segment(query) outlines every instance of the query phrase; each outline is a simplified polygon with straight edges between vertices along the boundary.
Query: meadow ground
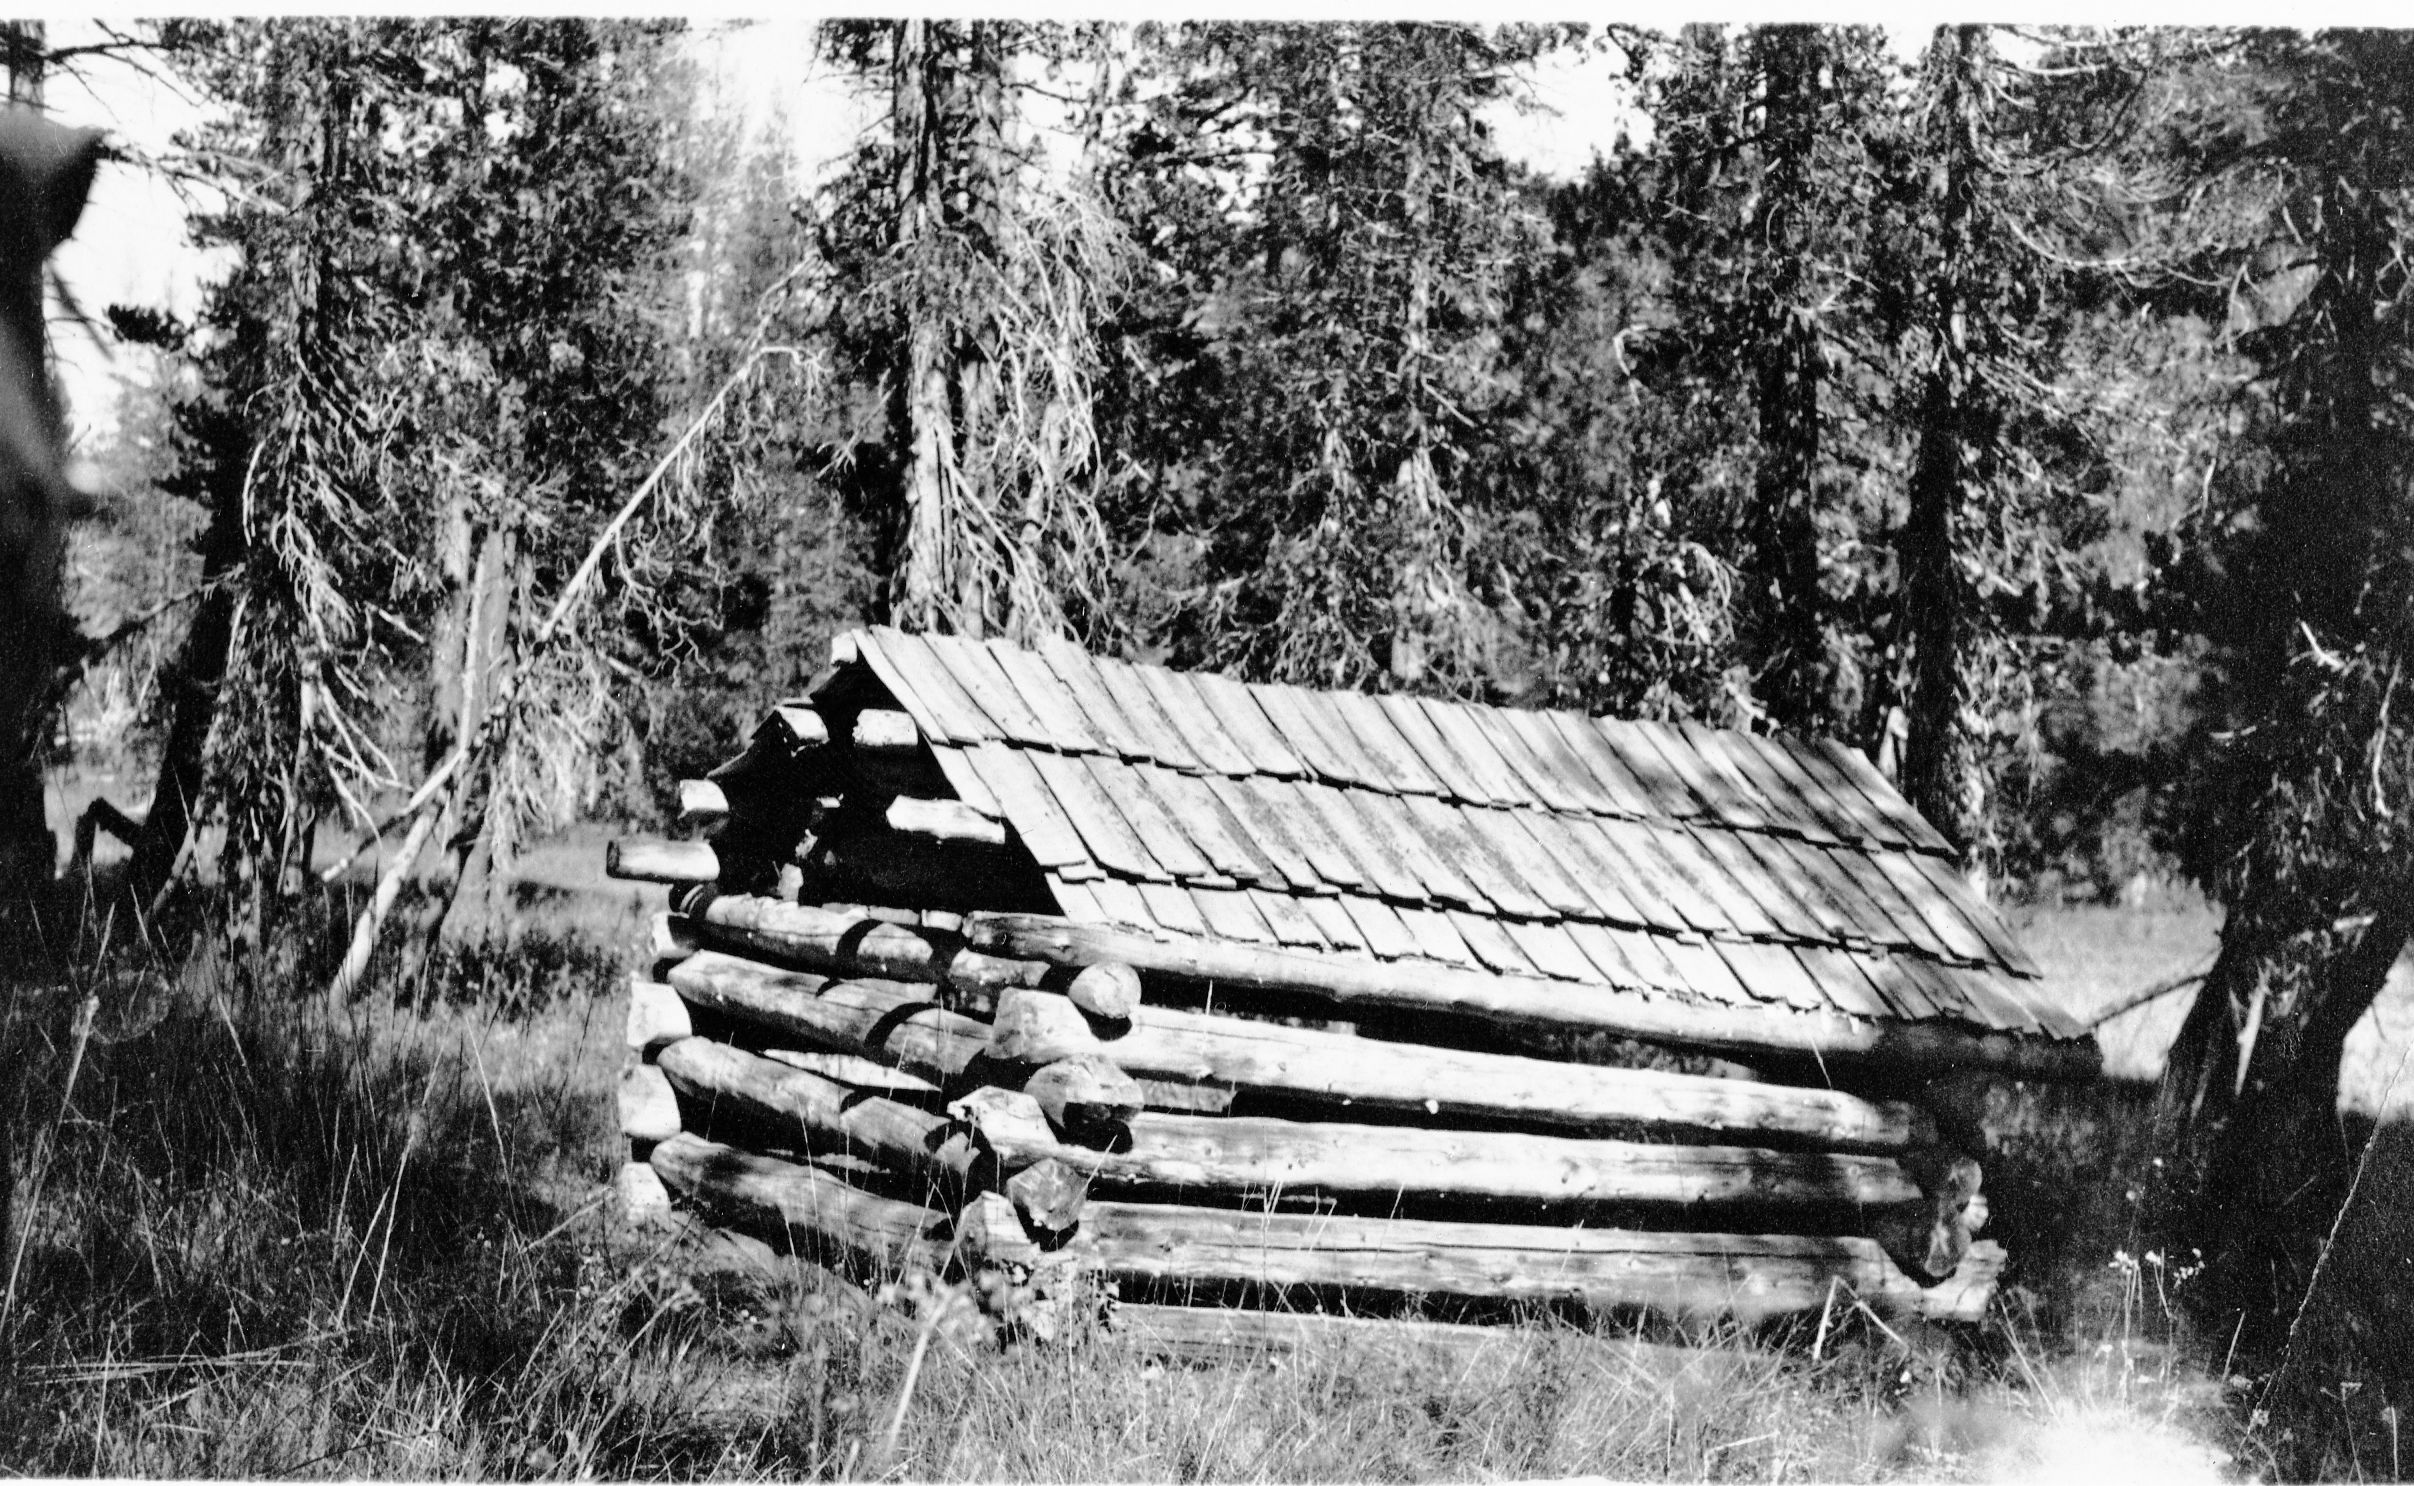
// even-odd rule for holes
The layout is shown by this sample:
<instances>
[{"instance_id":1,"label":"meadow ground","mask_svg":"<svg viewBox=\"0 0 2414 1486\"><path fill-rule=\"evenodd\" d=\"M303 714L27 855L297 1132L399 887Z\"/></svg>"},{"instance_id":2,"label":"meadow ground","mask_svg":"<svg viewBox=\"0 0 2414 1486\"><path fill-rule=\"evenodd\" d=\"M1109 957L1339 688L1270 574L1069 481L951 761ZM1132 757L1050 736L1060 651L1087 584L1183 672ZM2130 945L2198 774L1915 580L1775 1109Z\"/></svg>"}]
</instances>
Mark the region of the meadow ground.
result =
<instances>
[{"instance_id":1,"label":"meadow ground","mask_svg":"<svg viewBox=\"0 0 2414 1486\"><path fill-rule=\"evenodd\" d=\"M1326 1480L1534 1477L1874 1480L2400 1476L2394 1425L2409 1369L2380 1300L2407 1289L2392 1240L2414 1201L2414 1141L2384 1127L2304 1328L2301 1373L2259 1420L2211 1346L2186 1335L2172 1302L2187 1270L2139 1243L2133 1195L2152 1174L2138 1138L2142 1085L1999 1090L1989 1187L2015 1264L1994 1317L1967 1333L1906 1333L1844 1308L1819 1325L1707 1337L1689 1354L1538 1323L1472 1362L1428 1355L1308 1354L1277 1363L1165 1364L1112 1339L999 1351L944 1292L868 1297L748 1240L623 1228L602 1185L621 1155L611 1116L626 969L657 892L600 880L601 831L581 831L530 854L488 924L469 923L427 988L382 981L341 1006L312 993L315 964L196 960L146 1014L109 1025L66 1090L65 996L17 995L0 1030L17 1101L23 1254L0 1257L0 1470L52 1474L213 1476ZM2028 937L2074 1006L2097 1006L2203 961L2216 925L2202 908L2029 914ZM2116 1072L2148 1071L2179 1012L2176 996L2114 1022L2107 1038ZM2394 1109L2386 1045L2359 1046L2357 1097ZM2393 987L2384 1023L2414 1019L2412 982Z\"/></svg>"}]
</instances>

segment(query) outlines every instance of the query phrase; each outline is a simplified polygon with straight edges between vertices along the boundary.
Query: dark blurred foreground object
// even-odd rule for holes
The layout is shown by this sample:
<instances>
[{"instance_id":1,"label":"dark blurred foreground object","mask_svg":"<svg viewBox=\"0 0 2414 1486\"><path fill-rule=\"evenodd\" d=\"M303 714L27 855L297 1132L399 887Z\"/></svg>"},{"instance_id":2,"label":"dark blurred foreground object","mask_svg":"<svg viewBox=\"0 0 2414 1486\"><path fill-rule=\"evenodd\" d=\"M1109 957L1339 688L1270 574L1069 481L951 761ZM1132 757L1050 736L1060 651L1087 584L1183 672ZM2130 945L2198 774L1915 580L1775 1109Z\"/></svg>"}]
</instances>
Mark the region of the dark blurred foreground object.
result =
<instances>
[{"instance_id":1,"label":"dark blurred foreground object","mask_svg":"<svg viewBox=\"0 0 2414 1486\"><path fill-rule=\"evenodd\" d=\"M62 415L46 364L42 304L42 269L47 256L71 234L82 212L99 157L101 137L96 131L66 128L24 108L0 111L0 900L17 919L52 876L55 848L44 818L40 759L56 699L52 663L67 623L59 592L65 525L88 504L64 474Z\"/></svg>"}]
</instances>

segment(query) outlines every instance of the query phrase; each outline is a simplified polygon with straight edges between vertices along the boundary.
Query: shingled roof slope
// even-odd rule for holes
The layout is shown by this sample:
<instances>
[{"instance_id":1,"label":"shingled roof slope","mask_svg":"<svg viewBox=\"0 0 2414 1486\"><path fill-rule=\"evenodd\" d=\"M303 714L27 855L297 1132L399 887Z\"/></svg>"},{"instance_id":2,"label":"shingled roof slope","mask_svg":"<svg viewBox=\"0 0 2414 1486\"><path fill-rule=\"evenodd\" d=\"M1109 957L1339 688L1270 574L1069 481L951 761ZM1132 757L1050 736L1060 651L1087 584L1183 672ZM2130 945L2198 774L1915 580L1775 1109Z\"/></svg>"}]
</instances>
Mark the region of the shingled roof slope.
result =
<instances>
[{"instance_id":1,"label":"shingled roof slope","mask_svg":"<svg viewBox=\"0 0 2414 1486\"><path fill-rule=\"evenodd\" d=\"M864 666L914 721L959 799L1011 828L1068 918L1351 957L1411 960L1717 1003L1905 1021L1941 1019L1996 1031L2074 1038L2084 1030L2041 991L2037 969L1999 917L1949 867L1946 844L1859 753L1829 740L1809 742L1698 727L1251 683L1095 657L1064 641L1033 649L877 628L840 637L834 655Z\"/></svg>"}]
</instances>

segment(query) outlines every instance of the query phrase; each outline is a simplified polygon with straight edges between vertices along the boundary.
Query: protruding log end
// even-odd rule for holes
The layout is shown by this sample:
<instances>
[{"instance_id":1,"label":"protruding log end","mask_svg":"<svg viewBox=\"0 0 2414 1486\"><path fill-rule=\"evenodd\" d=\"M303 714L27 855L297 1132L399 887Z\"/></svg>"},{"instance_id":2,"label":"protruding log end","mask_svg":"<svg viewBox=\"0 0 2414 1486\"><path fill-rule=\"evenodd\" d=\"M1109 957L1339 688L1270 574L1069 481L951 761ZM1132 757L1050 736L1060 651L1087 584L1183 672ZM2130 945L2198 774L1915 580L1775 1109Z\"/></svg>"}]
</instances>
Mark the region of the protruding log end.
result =
<instances>
[{"instance_id":1,"label":"protruding log end","mask_svg":"<svg viewBox=\"0 0 2414 1486\"><path fill-rule=\"evenodd\" d=\"M621 1132L638 1146L652 1146L681 1133L680 1115L676 1095L667 1076L657 1066L636 1063L624 1071L618 1089L617 1098Z\"/></svg>"},{"instance_id":2,"label":"protruding log end","mask_svg":"<svg viewBox=\"0 0 2414 1486\"><path fill-rule=\"evenodd\" d=\"M979 1270L1010 1263L1036 1270L1044 1257L1010 1198L997 1191L980 1192L965 1204L955 1218L955 1248L966 1269Z\"/></svg>"},{"instance_id":3,"label":"protruding log end","mask_svg":"<svg viewBox=\"0 0 2414 1486\"><path fill-rule=\"evenodd\" d=\"M686 1004L671 986L632 975L630 985L630 1003L626 1032L626 1045L641 1056L649 1055L668 1045L694 1035L692 1021Z\"/></svg>"},{"instance_id":4,"label":"protruding log end","mask_svg":"<svg viewBox=\"0 0 2414 1486\"><path fill-rule=\"evenodd\" d=\"M851 733L852 746L858 752L888 755L910 755L918 753L923 741L919 728L910 715L898 710L868 708L858 714Z\"/></svg>"},{"instance_id":5,"label":"protruding log end","mask_svg":"<svg viewBox=\"0 0 2414 1486\"><path fill-rule=\"evenodd\" d=\"M1142 988L1139 973L1129 965L1118 962L1103 962L1083 969L1075 975L1067 991L1069 999L1086 1014L1104 1020L1120 1022L1130 1020L1141 1004Z\"/></svg>"},{"instance_id":6,"label":"protruding log end","mask_svg":"<svg viewBox=\"0 0 2414 1486\"><path fill-rule=\"evenodd\" d=\"M1129 1121L1144 1108L1144 1096L1136 1081L1104 1057L1090 1054L1052 1062L1033 1073L1023 1090L1037 1102L1053 1128L1069 1143L1103 1147L1128 1131Z\"/></svg>"},{"instance_id":7,"label":"protruding log end","mask_svg":"<svg viewBox=\"0 0 2414 1486\"><path fill-rule=\"evenodd\" d=\"M687 779L679 782L679 818L683 827L700 830L716 827L726 821L730 812L730 803L721 785L707 779Z\"/></svg>"},{"instance_id":8,"label":"protruding log end","mask_svg":"<svg viewBox=\"0 0 2414 1486\"><path fill-rule=\"evenodd\" d=\"M654 914L649 927L647 948L657 965L675 964L689 957L700 947L686 918L665 912Z\"/></svg>"},{"instance_id":9,"label":"protruding log end","mask_svg":"<svg viewBox=\"0 0 2414 1486\"><path fill-rule=\"evenodd\" d=\"M1018 989L1002 992L997 1001L990 1036L990 1052L999 1059L1010 1062L1040 1065L1100 1049L1099 1040L1080 1009L1063 995Z\"/></svg>"},{"instance_id":10,"label":"protruding log end","mask_svg":"<svg viewBox=\"0 0 2414 1486\"><path fill-rule=\"evenodd\" d=\"M709 884L718 881L721 875L720 861L712 845L700 841L670 842L640 837L610 841L607 847L606 874L616 879L667 883L675 885Z\"/></svg>"},{"instance_id":11,"label":"protruding log end","mask_svg":"<svg viewBox=\"0 0 2414 1486\"><path fill-rule=\"evenodd\" d=\"M758 736L767 736L786 748L791 758L825 747L830 739L826 722L808 701L790 700L776 705L758 728Z\"/></svg>"},{"instance_id":12,"label":"protruding log end","mask_svg":"<svg viewBox=\"0 0 2414 1486\"><path fill-rule=\"evenodd\" d=\"M1880 1222L1875 1235L1899 1269L1923 1284L1937 1283L1952 1277L1970 1251L1973 1231L1986 1222L1986 1210L1979 1193L1983 1173L1977 1161L1940 1148L1908 1153L1902 1164L1922 1189L1922 1198L1902 1205Z\"/></svg>"},{"instance_id":13,"label":"protruding log end","mask_svg":"<svg viewBox=\"0 0 2414 1486\"><path fill-rule=\"evenodd\" d=\"M648 1163L632 1161L623 1165L614 1177L613 1192L620 1219L633 1227L650 1228L667 1225L674 1215L671 1197L660 1177Z\"/></svg>"},{"instance_id":14,"label":"protruding log end","mask_svg":"<svg viewBox=\"0 0 2414 1486\"><path fill-rule=\"evenodd\" d=\"M1000 848L1005 844L1007 835L1004 825L985 816L959 800L924 799L901 795L890 801L883 819L890 829L902 835L942 842L965 842Z\"/></svg>"},{"instance_id":15,"label":"protruding log end","mask_svg":"<svg viewBox=\"0 0 2414 1486\"><path fill-rule=\"evenodd\" d=\"M1042 1159L1010 1175L1002 1186L1027 1228L1046 1235L1058 1235L1074 1231L1088 1195L1089 1178L1059 1159Z\"/></svg>"}]
</instances>

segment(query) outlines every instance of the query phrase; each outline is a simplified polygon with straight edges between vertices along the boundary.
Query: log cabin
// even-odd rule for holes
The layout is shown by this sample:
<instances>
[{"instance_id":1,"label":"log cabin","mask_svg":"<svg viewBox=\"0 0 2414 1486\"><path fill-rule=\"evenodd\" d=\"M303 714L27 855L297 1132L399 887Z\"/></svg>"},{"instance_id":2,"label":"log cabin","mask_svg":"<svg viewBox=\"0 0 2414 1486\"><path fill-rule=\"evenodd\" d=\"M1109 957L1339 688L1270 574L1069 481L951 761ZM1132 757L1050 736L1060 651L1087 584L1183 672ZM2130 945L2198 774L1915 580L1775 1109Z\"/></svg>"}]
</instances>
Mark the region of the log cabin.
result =
<instances>
[{"instance_id":1,"label":"log cabin","mask_svg":"<svg viewBox=\"0 0 2414 1486\"><path fill-rule=\"evenodd\" d=\"M842 635L807 695L774 706L736 758L679 791L688 840L614 842L609 871L671 888L631 995L621 1119L633 1151L620 1188L633 1205L679 1204L865 1278L912 1268L1005 1278L983 1293L1042 1289L1190 1342L1307 1316L1484 1322L1533 1312L1764 1319L1856 1298L1880 1311L1965 1321L1984 1311L2005 1255L1982 1238L1984 1134L1970 1110L1973 1078L2092 1078L2099 1054L2003 921L1956 871L1949 846L1858 752L1832 741L1240 681L1093 656L1066 642L1029 647L872 628Z\"/></svg>"}]
</instances>

